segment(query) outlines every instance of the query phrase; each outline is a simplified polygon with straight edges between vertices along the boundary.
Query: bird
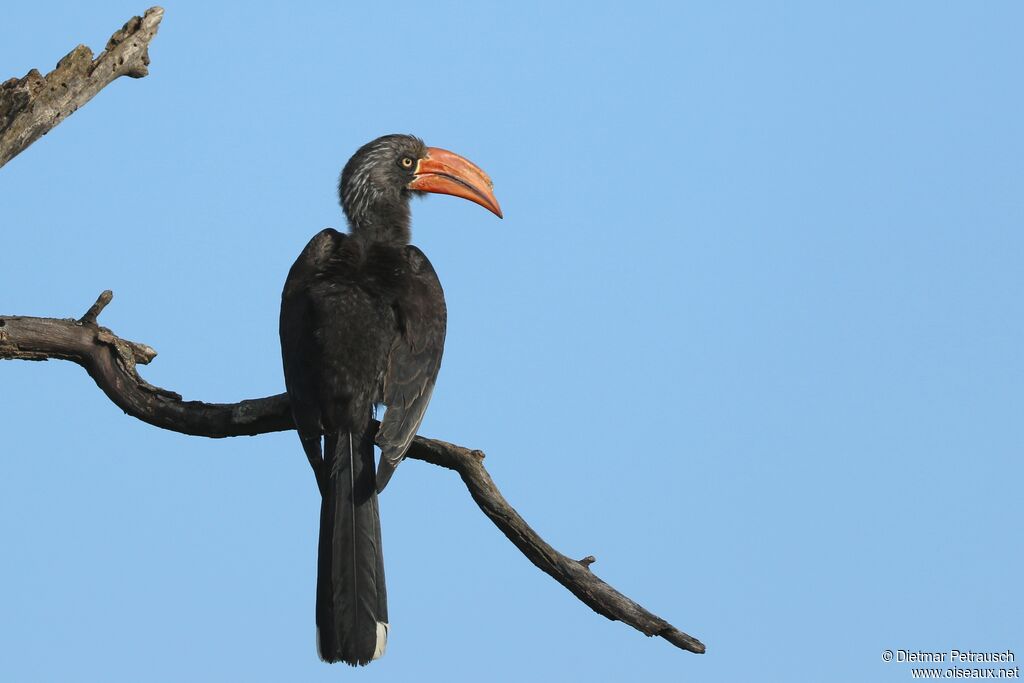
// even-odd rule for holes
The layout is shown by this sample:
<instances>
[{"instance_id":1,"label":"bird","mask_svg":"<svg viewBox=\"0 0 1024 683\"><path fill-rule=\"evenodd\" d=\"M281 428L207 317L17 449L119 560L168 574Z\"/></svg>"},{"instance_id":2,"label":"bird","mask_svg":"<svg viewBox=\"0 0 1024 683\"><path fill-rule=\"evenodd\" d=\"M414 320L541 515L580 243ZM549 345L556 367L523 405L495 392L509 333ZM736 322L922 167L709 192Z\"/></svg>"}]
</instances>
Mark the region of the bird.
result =
<instances>
[{"instance_id":1,"label":"bird","mask_svg":"<svg viewBox=\"0 0 1024 683\"><path fill-rule=\"evenodd\" d=\"M447 315L443 289L431 264L421 250L411 244L411 197L429 193L446 194L472 201L503 218L489 175L468 159L441 148L429 147L413 135L394 134L382 136L360 147L343 167L338 187L341 206L349 227L348 234L327 227L309 241L290 269L282 293L280 336L286 389L296 429L319 488L321 502L316 595L317 650L321 660L362 666L384 655L389 627L378 499L413 440L431 397L443 354ZM381 405L385 411L375 434L373 418ZM374 443L380 447L379 465L374 469Z\"/></svg>"}]
</instances>

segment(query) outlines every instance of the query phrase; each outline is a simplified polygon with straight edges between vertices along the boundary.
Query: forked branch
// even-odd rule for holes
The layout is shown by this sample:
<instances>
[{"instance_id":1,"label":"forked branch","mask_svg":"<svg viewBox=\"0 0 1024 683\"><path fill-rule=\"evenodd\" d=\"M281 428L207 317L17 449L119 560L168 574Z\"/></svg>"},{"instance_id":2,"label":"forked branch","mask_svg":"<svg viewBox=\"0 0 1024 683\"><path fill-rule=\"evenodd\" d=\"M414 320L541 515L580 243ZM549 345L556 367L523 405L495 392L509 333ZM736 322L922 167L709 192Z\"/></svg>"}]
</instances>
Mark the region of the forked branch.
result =
<instances>
[{"instance_id":1,"label":"forked branch","mask_svg":"<svg viewBox=\"0 0 1024 683\"><path fill-rule=\"evenodd\" d=\"M216 404L183 400L179 394L149 384L138 374L137 365L149 363L157 354L150 346L121 339L108 329L98 325L97 318L113 296L108 289L79 320L0 315L0 359L41 360L52 358L69 360L83 366L103 392L127 414L161 428L192 435L214 438L257 434L294 429L286 394L228 404ZM406 456L458 472L477 505L506 536L537 567L561 583L586 605L609 619L621 621L649 636L660 636L679 648L700 654L706 650L703 644L637 604L597 577L589 568L595 558L572 559L558 552L539 536L504 498L483 465L484 453L441 441L416 437Z\"/></svg>"}]
</instances>

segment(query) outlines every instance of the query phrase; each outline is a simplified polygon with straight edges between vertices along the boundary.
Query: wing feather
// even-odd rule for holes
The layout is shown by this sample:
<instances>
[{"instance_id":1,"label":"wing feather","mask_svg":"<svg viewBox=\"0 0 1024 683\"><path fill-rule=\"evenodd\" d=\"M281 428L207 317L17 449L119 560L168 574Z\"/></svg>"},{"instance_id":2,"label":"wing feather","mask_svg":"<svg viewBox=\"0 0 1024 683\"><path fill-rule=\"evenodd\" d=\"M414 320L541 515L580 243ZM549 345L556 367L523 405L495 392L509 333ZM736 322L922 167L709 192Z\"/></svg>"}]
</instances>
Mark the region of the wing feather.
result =
<instances>
[{"instance_id":1,"label":"wing feather","mask_svg":"<svg viewBox=\"0 0 1024 683\"><path fill-rule=\"evenodd\" d=\"M377 442L381 449L381 461L377 479L378 490L382 490L394 469L404 456L421 423L433 392L443 353L447 315L443 291L439 280L429 261L417 247L408 246L405 253L409 285L395 307L399 333L395 338L390 351L383 389L383 402L387 409L377 435Z\"/></svg>"},{"instance_id":2,"label":"wing feather","mask_svg":"<svg viewBox=\"0 0 1024 683\"><path fill-rule=\"evenodd\" d=\"M326 229L314 236L307 244L289 271L282 297L280 324L280 335L286 387L290 399L293 416L300 434L304 438L320 437L322 430L322 420L319 396L320 377L317 369L322 366L320 357L322 353L317 334L317 310L309 294L318 275L346 235L331 229Z\"/></svg>"}]
</instances>

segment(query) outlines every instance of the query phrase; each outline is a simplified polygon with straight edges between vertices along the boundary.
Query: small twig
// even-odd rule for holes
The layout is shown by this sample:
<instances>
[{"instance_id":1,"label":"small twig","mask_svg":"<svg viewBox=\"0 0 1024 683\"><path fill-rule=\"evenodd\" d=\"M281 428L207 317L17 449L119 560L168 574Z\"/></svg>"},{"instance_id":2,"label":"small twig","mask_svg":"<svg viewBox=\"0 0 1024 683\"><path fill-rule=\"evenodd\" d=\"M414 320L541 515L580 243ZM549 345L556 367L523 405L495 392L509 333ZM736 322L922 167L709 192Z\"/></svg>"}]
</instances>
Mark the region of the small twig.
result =
<instances>
[{"instance_id":1,"label":"small twig","mask_svg":"<svg viewBox=\"0 0 1024 683\"><path fill-rule=\"evenodd\" d=\"M0 316L0 359L44 360L50 358L68 359L84 367L107 396L126 413L155 426L182 433L215 438L257 434L294 429L286 394L229 404L214 404L183 400L179 394L147 384L139 375L134 364L150 361L156 352L146 345L120 339L109 330L95 324L98 315L113 296L107 290L80 320L7 316ZM660 636L680 648L697 653L705 652L704 644L648 611L600 579L590 569L594 556L576 560L557 551L539 536L504 498L483 465L484 452L436 440L416 436L406 456L458 472L475 502L507 538L536 566L562 584L586 605L609 619L622 621L649 636Z\"/></svg>"},{"instance_id":2,"label":"small twig","mask_svg":"<svg viewBox=\"0 0 1024 683\"><path fill-rule=\"evenodd\" d=\"M96 301L78 321L83 324L96 324L98 316L107 305L111 302L113 295L112 290L104 290L99 296Z\"/></svg>"}]
</instances>

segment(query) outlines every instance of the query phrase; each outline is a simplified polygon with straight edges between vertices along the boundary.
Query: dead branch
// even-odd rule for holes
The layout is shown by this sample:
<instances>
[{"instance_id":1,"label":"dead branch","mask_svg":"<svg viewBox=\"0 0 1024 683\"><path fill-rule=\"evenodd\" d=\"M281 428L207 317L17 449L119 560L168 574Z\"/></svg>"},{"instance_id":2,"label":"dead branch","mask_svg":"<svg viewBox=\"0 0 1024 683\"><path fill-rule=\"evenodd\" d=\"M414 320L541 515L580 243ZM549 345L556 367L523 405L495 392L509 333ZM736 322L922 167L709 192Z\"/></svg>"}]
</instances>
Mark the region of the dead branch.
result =
<instances>
[{"instance_id":1,"label":"dead branch","mask_svg":"<svg viewBox=\"0 0 1024 683\"><path fill-rule=\"evenodd\" d=\"M0 359L32 360L63 359L82 365L107 396L127 414L161 428L192 435L210 437L250 435L294 429L286 394L228 404L215 404L183 400L179 394L148 384L137 372L138 364L148 364L157 354L150 346L121 339L108 329L97 324L97 317L113 296L109 290L102 293L96 303L78 320L0 315ZM679 648L700 654L705 651L704 645L609 586L591 571L592 555L577 561L558 552L539 536L504 498L483 465L484 453L441 441L416 437L406 456L458 472L480 509L532 563L566 587L569 591L596 612L612 620L622 621L649 636L660 636Z\"/></svg>"},{"instance_id":2,"label":"dead branch","mask_svg":"<svg viewBox=\"0 0 1024 683\"><path fill-rule=\"evenodd\" d=\"M141 17L135 16L110 38L103 52L94 61L92 51L84 45L79 45L59 61L55 69L44 77L34 68L22 79L12 78L0 84L0 168L22 151L94 97L98 92L120 76L139 78L148 75L148 45L155 35L164 12L161 7L152 7Z\"/></svg>"}]
</instances>

